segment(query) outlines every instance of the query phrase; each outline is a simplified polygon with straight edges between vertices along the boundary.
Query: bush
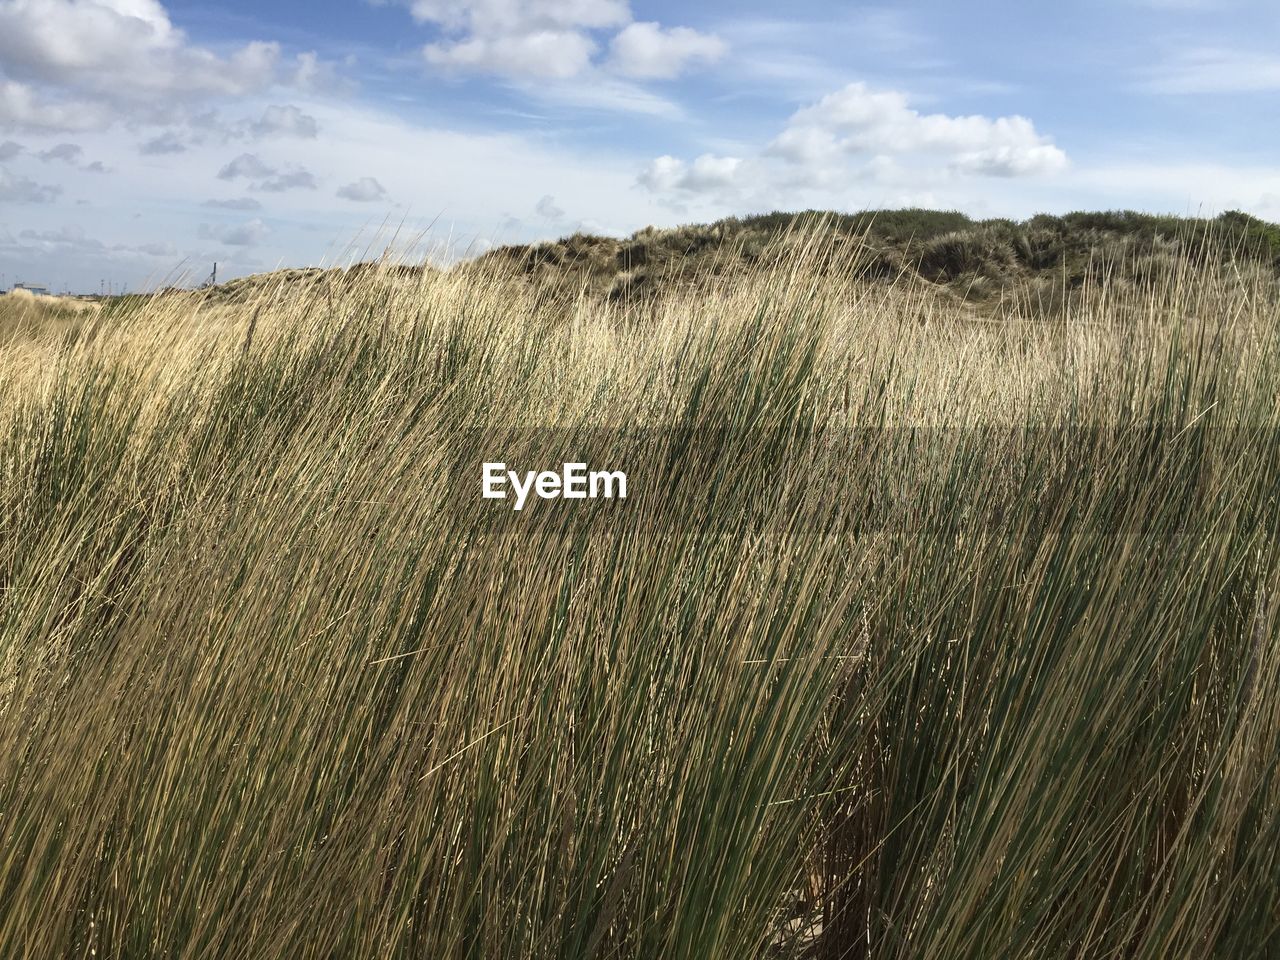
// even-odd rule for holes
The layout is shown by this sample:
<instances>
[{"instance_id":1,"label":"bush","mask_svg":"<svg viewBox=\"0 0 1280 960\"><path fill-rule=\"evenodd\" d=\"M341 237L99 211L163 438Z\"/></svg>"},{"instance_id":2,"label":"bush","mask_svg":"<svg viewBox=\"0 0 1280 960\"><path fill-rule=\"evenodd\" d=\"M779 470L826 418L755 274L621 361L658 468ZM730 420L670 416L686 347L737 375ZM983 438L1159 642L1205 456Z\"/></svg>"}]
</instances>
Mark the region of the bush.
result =
<instances>
[{"instance_id":1,"label":"bush","mask_svg":"<svg viewBox=\"0 0 1280 960\"><path fill-rule=\"evenodd\" d=\"M1230 239L1240 245L1245 253L1258 253L1267 258L1280 261L1280 225L1270 223L1240 211L1226 211L1217 218L1217 224L1225 228Z\"/></svg>"},{"instance_id":2,"label":"bush","mask_svg":"<svg viewBox=\"0 0 1280 960\"><path fill-rule=\"evenodd\" d=\"M919 268L922 275L935 282L945 282L955 280L967 274L982 276L999 283L1007 282L1016 268L1017 261L1012 244L998 229L983 229L945 234L925 243L920 257Z\"/></svg>"}]
</instances>

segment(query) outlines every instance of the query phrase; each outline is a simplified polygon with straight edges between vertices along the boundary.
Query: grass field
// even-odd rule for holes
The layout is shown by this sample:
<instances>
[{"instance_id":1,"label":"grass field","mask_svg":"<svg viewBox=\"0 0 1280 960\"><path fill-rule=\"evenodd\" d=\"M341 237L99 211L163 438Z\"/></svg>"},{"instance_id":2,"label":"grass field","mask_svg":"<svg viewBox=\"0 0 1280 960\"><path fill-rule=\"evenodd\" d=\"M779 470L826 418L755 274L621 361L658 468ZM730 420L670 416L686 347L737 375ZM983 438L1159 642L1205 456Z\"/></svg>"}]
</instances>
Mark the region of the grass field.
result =
<instances>
[{"instance_id":1,"label":"grass field","mask_svg":"<svg viewBox=\"0 0 1280 960\"><path fill-rule=\"evenodd\" d=\"M1277 282L1265 271L1179 260L1146 285L1086 281L1060 311L991 317L912 279L874 283L834 263L817 234L720 281L643 298L551 297L521 275L477 270L332 274L309 286L261 283L232 303L204 293L130 299L57 321L8 324L0 364L0 958L135 958L1259 958L1280 956L1280 354ZM482 461L551 467L578 454L630 475L626 502L537 502L519 514L479 497Z\"/></svg>"}]
</instances>

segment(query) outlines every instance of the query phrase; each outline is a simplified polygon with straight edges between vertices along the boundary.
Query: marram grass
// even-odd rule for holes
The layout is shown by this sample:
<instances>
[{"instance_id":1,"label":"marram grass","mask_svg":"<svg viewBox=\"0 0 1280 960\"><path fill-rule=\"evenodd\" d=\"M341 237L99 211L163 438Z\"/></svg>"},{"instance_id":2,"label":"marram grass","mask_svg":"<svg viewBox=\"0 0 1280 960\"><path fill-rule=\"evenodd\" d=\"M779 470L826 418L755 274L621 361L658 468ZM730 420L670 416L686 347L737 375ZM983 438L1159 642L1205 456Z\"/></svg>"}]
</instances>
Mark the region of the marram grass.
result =
<instances>
[{"instance_id":1,"label":"marram grass","mask_svg":"<svg viewBox=\"0 0 1280 960\"><path fill-rule=\"evenodd\" d=\"M14 330L0 353L0 954L3 958L961 958L1259 958L1280 955L1280 501L1280 364L1276 286L1256 273L1171 271L1156 288L1095 289L1067 316L981 317L916 285L877 286L807 268L818 242L788 265L632 305L549 297L500 275L375 271L328 291L267 286L235 306L180 294ZM539 449L589 447L600 465L629 470L635 490L624 504L546 503L497 519L478 495L482 461L536 457Z\"/></svg>"}]
</instances>

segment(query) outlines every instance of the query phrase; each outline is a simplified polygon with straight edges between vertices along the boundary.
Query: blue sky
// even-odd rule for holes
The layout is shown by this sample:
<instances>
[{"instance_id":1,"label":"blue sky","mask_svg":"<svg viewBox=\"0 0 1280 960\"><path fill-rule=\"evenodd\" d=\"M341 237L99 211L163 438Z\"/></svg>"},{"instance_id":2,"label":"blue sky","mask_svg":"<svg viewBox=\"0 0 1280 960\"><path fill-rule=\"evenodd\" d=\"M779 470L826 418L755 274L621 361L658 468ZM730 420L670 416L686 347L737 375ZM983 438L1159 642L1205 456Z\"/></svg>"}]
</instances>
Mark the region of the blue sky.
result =
<instances>
[{"instance_id":1,"label":"blue sky","mask_svg":"<svg viewBox=\"0 0 1280 960\"><path fill-rule=\"evenodd\" d=\"M149 0L0 0L0 287L21 281L81 291L154 285L182 275L201 278L217 260L223 277L291 265L343 262L388 247L443 259L580 230L615 233L770 209L930 206L988 216L1122 207L1188 214L1238 208L1280 221L1280 4L1261 0L1088 0L1058 4L999 2L799 3L683 3L628 0L353 0L349 2Z\"/></svg>"}]
</instances>

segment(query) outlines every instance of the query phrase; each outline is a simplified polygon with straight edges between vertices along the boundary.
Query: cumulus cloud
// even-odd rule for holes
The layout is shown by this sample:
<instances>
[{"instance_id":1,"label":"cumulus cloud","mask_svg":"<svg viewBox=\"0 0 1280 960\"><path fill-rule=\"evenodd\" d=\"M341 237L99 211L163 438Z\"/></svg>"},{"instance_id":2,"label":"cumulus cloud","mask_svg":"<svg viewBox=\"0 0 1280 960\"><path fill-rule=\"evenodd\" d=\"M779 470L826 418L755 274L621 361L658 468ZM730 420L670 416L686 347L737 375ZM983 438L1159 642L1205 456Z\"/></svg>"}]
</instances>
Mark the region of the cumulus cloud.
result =
<instances>
[{"instance_id":1,"label":"cumulus cloud","mask_svg":"<svg viewBox=\"0 0 1280 960\"><path fill-rule=\"evenodd\" d=\"M107 167L100 160L81 165L84 155L83 147L74 143L64 142L38 152L36 156L43 162L60 162L77 167L85 171L95 173L107 173Z\"/></svg>"},{"instance_id":2,"label":"cumulus cloud","mask_svg":"<svg viewBox=\"0 0 1280 960\"><path fill-rule=\"evenodd\" d=\"M207 200L201 205L206 207L242 211L256 211L262 209L262 204L254 198L232 198L228 199L213 199Z\"/></svg>"},{"instance_id":3,"label":"cumulus cloud","mask_svg":"<svg viewBox=\"0 0 1280 960\"><path fill-rule=\"evenodd\" d=\"M278 172L266 179L252 185L251 189L266 192L283 192L294 189L316 189L317 183L313 174L303 168L297 168L289 170Z\"/></svg>"},{"instance_id":4,"label":"cumulus cloud","mask_svg":"<svg viewBox=\"0 0 1280 960\"><path fill-rule=\"evenodd\" d=\"M622 75L638 79L668 79L676 77L694 62L711 63L723 57L727 50L727 45L721 38L684 27L665 29L655 22L638 22L629 25L615 36L611 43L611 67Z\"/></svg>"},{"instance_id":5,"label":"cumulus cloud","mask_svg":"<svg viewBox=\"0 0 1280 960\"><path fill-rule=\"evenodd\" d=\"M12 173L0 167L0 202L19 203L48 203L56 199L61 193L61 188L56 186L40 184L24 176Z\"/></svg>"},{"instance_id":6,"label":"cumulus cloud","mask_svg":"<svg viewBox=\"0 0 1280 960\"><path fill-rule=\"evenodd\" d=\"M198 229L198 235L201 239L214 240L226 246L243 247L250 247L259 245L271 231L261 219L255 218L237 225L220 225L201 224Z\"/></svg>"},{"instance_id":7,"label":"cumulus cloud","mask_svg":"<svg viewBox=\"0 0 1280 960\"><path fill-rule=\"evenodd\" d=\"M38 153L39 158L44 161L60 161L70 164L77 164L83 156L83 148L73 143L61 143Z\"/></svg>"},{"instance_id":8,"label":"cumulus cloud","mask_svg":"<svg viewBox=\"0 0 1280 960\"><path fill-rule=\"evenodd\" d=\"M249 124L249 130L252 136L259 138L274 136L289 136L307 139L314 139L319 131L316 119L295 106L289 105L282 106L274 105L267 107L261 117Z\"/></svg>"},{"instance_id":9,"label":"cumulus cloud","mask_svg":"<svg viewBox=\"0 0 1280 960\"><path fill-rule=\"evenodd\" d=\"M548 230L545 221L534 225L533 206L543 193L554 194L567 210L608 209L618 225L629 229L655 219L652 199L628 188L635 176L626 163L577 146L553 142L536 133L452 130L344 98L317 98L296 104L318 119L320 141L265 141L262 147L239 144L221 147L217 132L196 125L198 114L178 129L189 151L171 158L139 158L135 146L160 130L119 129L102 134L39 138L0 132L0 143L8 136L27 145L27 152L2 166L44 182L58 182L38 168L34 152L65 139L81 143L89 157L101 156L119 169L109 191L69 168L54 164L53 171L65 175L66 192L55 205L32 207L0 204L0 221L11 209L10 228L56 226L55 219L79 197L91 199L93 207L75 212L106 239L140 243L171 239L204 277L211 261L218 260L220 277L257 259L265 270L284 260L295 264L320 262L334 239L351 233L350 213L404 203L429 213L411 217L405 236L428 230L436 210L447 210L431 236L491 236L505 210L528 212L528 231L502 240L530 240ZM11 277L20 266L29 277L53 276L77 289L97 289L99 277L110 276L136 284L158 277L150 264L137 268L123 256L113 269L95 259L0 253ZM318 191L296 190L280 194L250 190L254 178L217 179L221 168L246 151L274 170L299 162L315 175ZM258 247L241 247L195 237L198 223L238 225L257 216L272 227ZM371 174L389 193L386 203L357 203L333 197L337 188ZM244 211L199 206L204 200L255 198L263 207ZM260 116L267 103L289 100L261 100L223 117L231 121ZM432 177L422 178L423 157L431 157ZM521 177L510 177L512 158L519 157ZM267 211L290 215L278 223ZM193 206L198 215L183 217Z\"/></svg>"},{"instance_id":10,"label":"cumulus cloud","mask_svg":"<svg viewBox=\"0 0 1280 960\"><path fill-rule=\"evenodd\" d=\"M222 54L190 43L184 32L174 26L160 0L0 0L0 59L5 77L0 86L0 123L33 129L84 130L104 128L121 119L137 120L172 116L179 108L205 98L243 96L264 91L280 83L300 86L321 71L316 57L285 63L279 44L254 41Z\"/></svg>"},{"instance_id":11,"label":"cumulus cloud","mask_svg":"<svg viewBox=\"0 0 1280 960\"><path fill-rule=\"evenodd\" d=\"M1005 145L995 146L962 154L955 159L954 168L963 172L986 176L1009 177L1018 177L1057 173L1065 169L1067 165L1066 154L1059 148L1048 143L1017 146Z\"/></svg>"},{"instance_id":12,"label":"cumulus cloud","mask_svg":"<svg viewBox=\"0 0 1280 960\"><path fill-rule=\"evenodd\" d=\"M334 63L322 62L314 51L298 53L291 70L285 76L285 84L307 93L327 88L350 88L350 85L339 78Z\"/></svg>"},{"instance_id":13,"label":"cumulus cloud","mask_svg":"<svg viewBox=\"0 0 1280 960\"><path fill-rule=\"evenodd\" d=\"M704 154L689 164L673 156L665 155L652 161L638 178L639 184L656 193L686 192L695 193L708 193L723 192L734 186L736 176L743 163L741 158Z\"/></svg>"},{"instance_id":14,"label":"cumulus cloud","mask_svg":"<svg viewBox=\"0 0 1280 960\"><path fill-rule=\"evenodd\" d=\"M316 189L317 182L313 174L299 166L278 168L265 162L256 154L244 153L239 155L220 169L217 175L219 179L230 181L241 179L250 181L250 190L268 192L282 192L294 189Z\"/></svg>"},{"instance_id":15,"label":"cumulus cloud","mask_svg":"<svg viewBox=\"0 0 1280 960\"><path fill-rule=\"evenodd\" d=\"M131 259L146 258L173 258L179 254L175 246L167 242L156 242L137 244L115 243L110 245L88 234L83 227L73 223L54 230L41 230L27 229L20 232L17 238L27 253L36 250L57 255L73 254L78 257L111 254L124 254Z\"/></svg>"},{"instance_id":16,"label":"cumulus cloud","mask_svg":"<svg viewBox=\"0 0 1280 960\"><path fill-rule=\"evenodd\" d=\"M253 42L224 57L188 43L184 32L174 27L159 0L5 0L0 3L0 51L7 73L20 79L82 85L111 80L115 93L132 94L171 90L236 95L260 89L274 79L280 51L277 44Z\"/></svg>"},{"instance_id":17,"label":"cumulus cloud","mask_svg":"<svg viewBox=\"0 0 1280 960\"><path fill-rule=\"evenodd\" d=\"M43 95L30 85L6 79L0 81L0 126L41 131L76 131L93 129L104 125L102 110L84 101L68 101Z\"/></svg>"},{"instance_id":18,"label":"cumulus cloud","mask_svg":"<svg viewBox=\"0 0 1280 960\"><path fill-rule=\"evenodd\" d=\"M139 152L145 155L161 155L186 152L187 147L179 135L172 131L167 131L139 145Z\"/></svg>"},{"instance_id":19,"label":"cumulus cloud","mask_svg":"<svg viewBox=\"0 0 1280 960\"><path fill-rule=\"evenodd\" d=\"M557 221L564 217L565 212L556 202L555 198L551 195L545 195L538 202L535 209L537 214L542 217L550 220Z\"/></svg>"},{"instance_id":20,"label":"cumulus cloud","mask_svg":"<svg viewBox=\"0 0 1280 960\"><path fill-rule=\"evenodd\" d=\"M68 250L95 252L106 251L106 245L99 240L88 236L82 227L75 225L68 225L55 230L43 230L25 229L17 236L28 243L40 246L46 249L53 248Z\"/></svg>"},{"instance_id":21,"label":"cumulus cloud","mask_svg":"<svg viewBox=\"0 0 1280 960\"><path fill-rule=\"evenodd\" d=\"M386 190L375 178L366 176L339 188L336 195L341 198L359 202L372 202L384 200L386 196Z\"/></svg>"},{"instance_id":22,"label":"cumulus cloud","mask_svg":"<svg viewBox=\"0 0 1280 960\"><path fill-rule=\"evenodd\" d=\"M953 116L940 113L926 114L914 109L905 93L852 84L794 113L779 134L752 156L738 157L705 154L690 162L668 155L653 159L637 176L638 185L674 204L693 198L733 199L777 206L777 195L848 188L848 184L874 184L881 195L886 189L915 191L958 178L1047 176L1063 172L1069 164L1066 154L1024 117Z\"/></svg>"},{"instance_id":23,"label":"cumulus cloud","mask_svg":"<svg viewBox=\"0 0 1280 960\"><path fill-rule=\"evenodd\" d=\"M217 175L219 179L228 180L234 180L240 178L248 178L253 179L269 177L275 173L274 168L268 165L255 154L243 153L238 156L221 168Z\"/></svg>"},{"instance_id":24,"label":"cumulus cloud","mask_svg":"<svg viewBox=\"0 0 1280 960\"><path fill-rule=\"evenodd\" d=\"M526 0L517 4L508 0L413 0L409 7L415 20L436 26L444 36L422 48L427 63L440 68L505 75L509 77L564 80L581 76L599 65L596 60L607 34L613 32L608 68L624 76L642 79L673 78L691 62L715 60L726 47L721 39L683 27L665 29L656 23L634 23L628 0Z\"/></svg>"},{"instance_id":25,"label":"cumulus cloud","mask_svg":"<svg viewBox=\"0 0 1280 960\"><path fill-rule=\"evenodd\" d=\"M270 105L257 116L234 118L226 118L217 110L209 110L184 117L139 145L139 151L145 155L160 155L181 153L208 143L229 143L235 141L257 142L273 138L315 139L320 132L317 119L294 105Z\"/></svg>"},{"instance_id":26,"label":"cumulus cloud","mask_svg":"<svg viewBox=\"0 0 1280 960\"><path fill-rule=\"evenodd\" d=\"M795 113L781 136L770 146L774 153L798 163L834 148L844 152L871 155L896 155L920 152L950 157L959 165L974 172L1003 170L1027 173L1056 173L1066 166L1066 155L1036 131L1031 121L1021 116L993 118L977 115L922 114L910 106L907 95L897 90L878 91L856 82Z\"/></svg>"},{"instance_id":27,"label":"cumulus cloud","mask_svg":"<svg viewBox=\"0 0 1280 960\"><path fill-rule=\"evenodd\" d=\"M624 24L631 18L626 0L527 0L518 4L500 0L415 0L410 8L415 19L438 26L448 38L424 46L423 55L434 66L515 76L564 79L576 76L588 68L598 47L587 31Z\"/></svg>"}]
</instances>

